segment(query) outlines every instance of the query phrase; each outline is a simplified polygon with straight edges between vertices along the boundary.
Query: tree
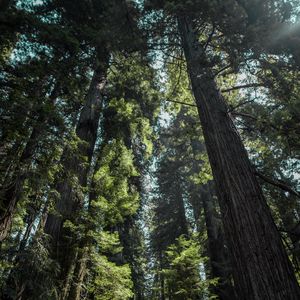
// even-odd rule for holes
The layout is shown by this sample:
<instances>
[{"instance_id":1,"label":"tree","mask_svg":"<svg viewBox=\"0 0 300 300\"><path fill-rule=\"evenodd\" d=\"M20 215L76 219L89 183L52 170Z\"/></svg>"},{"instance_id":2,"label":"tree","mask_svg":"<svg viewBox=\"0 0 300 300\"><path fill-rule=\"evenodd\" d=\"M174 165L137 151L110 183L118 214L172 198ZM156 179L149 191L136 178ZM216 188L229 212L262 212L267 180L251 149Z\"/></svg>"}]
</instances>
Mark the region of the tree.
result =
<instances>
[{"instance_id":1,"label":"tree","mask_svg":"<svg viewBox=\"0 0 300 300\"><path fill-rule=\"evenodd\" d=\"M225 231L230 250L233 254L234 278L238 294L241 299L248 297L255 299L284 299L288 297L293 300L299 297L299 288L292 268L262 192L239 136L229 115L225 102L216 85L212 71L207 67L208 63L205 50L198 41L195 26L190 17L178 16L178 22L189 73L206 143L207 150L211 165L222 212ZM279 273L272 272L275 268ZM277 286L280 281L280 288Z\"/></svg>"},{"instance_id":2,"label":"tree","mask_svg":"<svg viewBox=\"0 0 300 300\"><path fill-rule=\"evenodd\" d=\"M166 289L168 292L168 297L171 299L201 299L207 295L207 289L208 285L214 283L207 280L201 280L200 276L201 270L201 265L203 265L203 257L202 259L199 252L200 246L193 238L187 239L183 236L178 237L175 242L175 243L169 246L166 252L169 267L161 271L164 273L166 280Z\"/></svg>"},{"instance_id":3,"label":"tree","mask_svg":"<svg viewBox=\"0 0 300 300\"><path fill-rule=\"evenodd\" d=\"M300 299L298 284L295 277L299 275L299 175L300 168L299 159L299 31L296 25L299 17L299 1L274 0L174 1L83 0L75 2L70 0L14 1L0 0L0 255L1 300L42 298L74 300L87 299L222 299Z\"/></svg>"}]
</instances>

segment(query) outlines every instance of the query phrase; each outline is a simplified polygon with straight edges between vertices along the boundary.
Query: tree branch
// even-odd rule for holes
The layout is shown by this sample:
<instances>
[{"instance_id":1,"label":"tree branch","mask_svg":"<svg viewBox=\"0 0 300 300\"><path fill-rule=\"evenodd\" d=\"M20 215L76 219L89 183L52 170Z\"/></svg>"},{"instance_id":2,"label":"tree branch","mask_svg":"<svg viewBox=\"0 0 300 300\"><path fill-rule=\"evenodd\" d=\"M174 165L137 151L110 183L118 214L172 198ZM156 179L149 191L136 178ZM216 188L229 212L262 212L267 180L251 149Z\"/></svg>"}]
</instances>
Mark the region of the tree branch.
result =
<instances>
[{"instance_id":1,"label":"tree branch","mask_svg":"<svg viewBox=\"0 0 300 300\"><path fill-rule=\"evenodd\" d=\"M230 64L226 66L225 66L217 71L216 72L214 75L214 78L221 74L222 72L230 68L231 66L231 64Z\"/></svg>"},{"instance_id":2,"label":"tree branch","mask_svg":"<svg viewBox=\"0 0 300 300\"><path fill-rule=\"evenodd\" d=\"M246 104L251 103L255 101L255 99L251 99L246 101L236 104L238 105L233 106L229 105L229 111L227 111L232 113L233 112L238 108Z\"/></svg>"},{"instance_id":3,"label":"tree branch","mask_svg":"<svg viewBox=\"0 0 300 300\"><path fill-rule=\"evenodd\" d=\"M285 182L270 178L256 170L255 172L255 176L256 175L266 182L274 186L281 188L281 189L286 191L293 195L299 197L300 199L300 193L294 190L285 183Z\"/></svg>"},{"instance_id":4,"label":"tree branch","mask_svg":"<svg viewBox=\"0 0 300 300\"><path fill-rule=\"evenodd\" d=\"M203 48L204 49L203 52L205 52L209 44L212 40L213 36L215 32L215 25L213 24L212 30L209 36L208 37L206 42Z\"/></svg>"},{"instance_id":5,"label":"tree branch","mask_svg":"<svg viewBox=\"0 0 300 300\"><path fill-rule=\"evenodd\" d=\"M234 116L238 116L245 117L251 119L255 121L258 121L258 118L250 114L241 112L229 111L230 114ZM276 126L272 124L267 122L268 121L261 121L262 123L263 124L268 126L273 129L277 131L280 131L280 129L276 127Z\"/></svg>"},{"instance_id":6,"label":"tree branch","mask_svg":"<svg viewBox=\"0 0 300 300\"><path fill-rule=\"evenodd\" d=\"M261 83L253 83L249 84L235 86L227 89L222 89L221 92L228 92L240 89L254 87L264 87L265 85Z\"/></svg>"},{"instance_id":7,"label":"tree branch","mask_svg":"<svg viewBox=\"0 0 300 300\"><path fill-rule=\"evenodd\" d=\"M197 105L190 103L183 102L174 100L166 99L165 100L165 101L170 102L176 103L189 106L196 107L197 107Z\"/></svg>"},{"instance_id":8,"label":"tree branch","mask_svg":"<svg viewBox=\"0 0 300 300\"><path fill-rule=\"evenodd\" d=\"M230 112L230 114L236 116L240 116L252 119L256 121L257 121L257 118L249 114L241 112L237 112L234 111Z\"/></svg>"}]
</instances>

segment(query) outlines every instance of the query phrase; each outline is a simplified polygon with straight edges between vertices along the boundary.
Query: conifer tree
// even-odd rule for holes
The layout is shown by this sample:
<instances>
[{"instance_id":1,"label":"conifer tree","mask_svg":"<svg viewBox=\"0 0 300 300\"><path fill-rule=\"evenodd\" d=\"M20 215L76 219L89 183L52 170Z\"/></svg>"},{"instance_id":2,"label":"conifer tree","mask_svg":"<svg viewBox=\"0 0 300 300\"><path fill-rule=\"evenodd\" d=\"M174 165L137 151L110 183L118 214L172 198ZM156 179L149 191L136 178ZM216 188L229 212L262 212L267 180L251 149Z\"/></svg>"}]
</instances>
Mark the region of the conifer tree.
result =
<instances>
[{"instance_id":1,"label":"conifer tree","mask_svg":"<svg viewBox=\"0 0 300 300\"><path fill-rule=\"evenodd\" d=\"M269 0L179 1L69 0L0 0L0 279L1 299L109 300L184 299L300 299L298 280L300 275L299 162L299 64L299 0Z\"/></svg>"},{"instance_id":2,"label":"conifer tree","mask_svg":"<svg viewBox=\"0 0 300 300\"><path fill-rule=\"evenodd\" d=\"M213 74L208 67L202 67L208 63L204 49L197 40L197 35L195 31L195 25L190 17L179 16L178 21L184 50L186 56L188 69L191 80L206 143L222 211L224 227L230 250L235 253L233 263L235 284L240 298L250 297L254 299L266 298L271 299L283 299L287 297L296 299L299 295L299 288L292 269L276 227L273 221L260 187L249 161L245 150L230 118L224 101L213 79ZM278 271L278 278L272 272L276 267ZM280 280L282 288L277 287ZM258 279L258 273L263 277ZM263 279L266 283L261 286ZM257 218L252 217L257 214Z\"/></svg>"}]
</instances>

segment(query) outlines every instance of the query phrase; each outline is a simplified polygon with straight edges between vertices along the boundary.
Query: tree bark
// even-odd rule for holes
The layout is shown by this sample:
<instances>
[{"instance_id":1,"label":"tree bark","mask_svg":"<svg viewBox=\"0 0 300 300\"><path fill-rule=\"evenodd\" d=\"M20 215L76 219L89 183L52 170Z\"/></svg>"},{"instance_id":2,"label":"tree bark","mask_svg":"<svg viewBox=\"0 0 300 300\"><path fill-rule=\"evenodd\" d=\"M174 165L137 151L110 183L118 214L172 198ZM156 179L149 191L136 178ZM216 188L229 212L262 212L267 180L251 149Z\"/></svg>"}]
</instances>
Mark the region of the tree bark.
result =
<instances>
[{"instance_id":1,"label":"tree bark","mask_svg":"<svg viewBox=\"0 0 300 300\"><path fill-rule=\"evenodd\" d=\"M15 170L15 174L14 179L6 190L2 187L4 189L4 193L2 203L3 208L1 208L0 221L0 242L6 239L9 233L12 223L14 214L16 207L22 196L23 190L23 186L24 182L28 176L28 170L34 154L38 143L41 137L44 133L44 127L46 123L47 123L51 116L43 114L38 117L36 126L32 130L25 147L19 159L17 169ZM59 93L59 83L51 94L49 98L51 104L54 105Z\"/></svg>"},{"instance_id":2,"label":"tree bark","mask_svg":"<svg viewBox=\"0 0 300 300\"><path fill-rule=\"evenodd\" d=\"M211 289L214 294L217 295L219 300L232 300L236 299L235 291L231 282L232 274L232 270L227 247L226 249L226 244L222 222L217 214L216 201L213 196L215 194L213 181L206 183L192 190L191 201L197 226L198 232L201 232L200 218L201 216L201 207L203 207L206 228L208 240L208 253L210 269L208 273L209 278L218 278L218 284L213 286ZM193 151L194 159L196 158L198 154L205 151L204 145L194 140L191 140L191 146ZM201 166L198 161L195 160L193 167L195 173L199 173L201 170Z\"/></svg>"},{"instance_id":3,"label":"tree bark","mask_svg":"<svg viewBox=\"0 0 300 300\"><path fill-rule=\"evenodd\" d=\"M220 205L226 237L232 257L234 281L239 299L264 300L300 299L300 290L292 267L288 258L266 202L251 165L239 135L230 117L223 97L217 87L204 50L198 41L198 37L191 18L187 17L178 17L178 23L189 74L203 131L207 150L216 185L216 189Z\"/></svg>"},{"instance_id":4,"label":"tree bark","mask_svg":"<svg viewBox=\"0 0 300 300\"><path fill-rule=\"evenodd\" d=\"M63 155L63 164L66 175L71 173L77 183L66 181L57 183L57 190L60 194L60 198L56 204L56 212L59 214L49 214L46 222L44 231L52 237L52 256L57 259L61 267L60 280L64 289L70 290L73 270L70 267L76 259L78 252L78 246L71 233L68 229L63 227L65 221L70 220L76 224L78 213L82 207L84 199L85 191L88 181L88 175L90 168L90 164L92 157L97 136L99 119L100 119L103 97L103 92L106 82L106 74L108 67L108 53L105 51L98 51L98 58L95 69L86 98L85 104L80 114L76 129L76 134L82 142L78 147L78 154L76 155L66 150ZM82 156L86 158L85 163L82 159Z\"/></svg>"},{"instance_id":5,"label":"tree bark","mask_svg":"<svg viewBox=\"0 0 300 300\"><path fill-rule=\"evenodd\" d=\"M87 247L79 249L79 253L74 270L74 277L71 286L69 294L67 299L70 300L80 300L80 298L82 287L86 273L87 270L86 265L88 257L88 249Z\"/></svg>"},{"instance_id":6,"label":"tree bark","mask_svg":"<svg viewBox=\"0 0 300 300\"><path fill-rule=\"evenodd\" d=\"M85 164L78 156L76 157L67 151L64 152L63 157L63 161L64 169L73 174L78 178L78 186L85 187L87 183L87 177L89 170L89 166L92 156L97 136L98 126L102 105L102 95L106 82L106 73L108 66L108 58L106 53L105 56L96 66L93 77L90 84L89 90L87 94L85 104L82 109L76 129L76 134L83 143L79 147L79 154L87 158L87 162ZM82 200L82 195L79 193L76 194L72 185L67 181L57 184L57 189L61 197L56 206L56 210L61 216L49 214L45 226L45 232L51 235L55 243L57 243L60 237L60 233L64 220L72 215L76 205L76 200Z\"/></svg>"},{"instance_id":7,"label":"tree bark","mask_svg":"<svg viewBox=\"0 0 300 300\"><path fill-rule=\"evenodd\" d=\"M213 288L213 292L217 295L220 300L232 300L236 299L235 291L231 283L231 277L232 273L231 266L228 255L228 251L225 246L225 240L221 220L216 217L216 213L211 188L209 182L208 185L204 187L200 193L201 200L203 205L208 241L209 254L211 269L211 278L219 278L218 284Z\"/></svg>"}]
</instances>

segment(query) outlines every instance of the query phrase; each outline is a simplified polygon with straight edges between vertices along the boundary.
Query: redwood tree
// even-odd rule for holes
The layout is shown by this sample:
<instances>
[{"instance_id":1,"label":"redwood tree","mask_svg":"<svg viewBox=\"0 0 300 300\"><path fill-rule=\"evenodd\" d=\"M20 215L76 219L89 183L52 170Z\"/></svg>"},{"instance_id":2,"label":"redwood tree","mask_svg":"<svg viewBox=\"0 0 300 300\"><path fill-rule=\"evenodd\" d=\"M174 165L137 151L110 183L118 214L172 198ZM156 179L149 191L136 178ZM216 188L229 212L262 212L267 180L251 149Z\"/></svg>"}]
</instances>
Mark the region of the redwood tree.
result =
<instances>
[{"instance_id":1,"label":"redwood tree","mask_svg":"<svg viewBox=\"0 0 300 300\"><path fill-rule=\"evenodd\" d=\"M218 88L205 51L205 47L200 44L196 26L192 17L181 14L178 18L178 25L192 87L196 102L205 140L206 146L216 185L216 189L222 213L224 227L227 240L232 256L234 281L240 299L300 299L300 290L293 269L283 246L281 239L270 212L242 142L233 122L229 115L227 106Z\"/></svg>"}]
</instances>

